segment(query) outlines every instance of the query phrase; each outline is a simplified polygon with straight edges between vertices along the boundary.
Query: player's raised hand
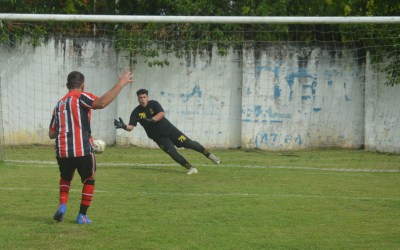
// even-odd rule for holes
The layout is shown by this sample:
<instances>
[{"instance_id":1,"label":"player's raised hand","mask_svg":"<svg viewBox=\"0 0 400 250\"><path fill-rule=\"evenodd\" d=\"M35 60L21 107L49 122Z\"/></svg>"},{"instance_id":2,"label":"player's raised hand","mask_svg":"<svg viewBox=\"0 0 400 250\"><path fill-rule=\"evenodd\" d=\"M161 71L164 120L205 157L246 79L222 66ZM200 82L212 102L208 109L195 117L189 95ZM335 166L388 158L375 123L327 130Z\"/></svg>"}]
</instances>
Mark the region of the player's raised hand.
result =
<instances>
[{"instance_id":1,"label":"player's raised hand","mask_svg":"<svg viewBox=\"0 0 400 250\"><path fill-rule=\"evenodd\" d=\"M127 70L125 70L123 74L119 77L119 82L123 84L123 85L127 85L126 84L134 82L134 78L133 80L134 75L131 71Z\"/></svg>"},{"instance_id":2,"label":"player's raised hand","mask_svg":"<svg viewBox=\"0 0 400 250\"><path fill-rule=\"evenodd\" d=\"M102 109L106 107L116 98L119 93L123 88L125 86L129 83L134 82L133 77L133 73L128 70L126 70L120 77L117 83L107 92L93 102L92 107L94 109Z\"/></svg>"},{"instance_id":3,"label":"player's raised hand","mask_svg":"<svg viewBox=\"0 0 400 250\"><path fill-rule=\"evenodd\" d=\"M119 121L115 119L114 120L114 125L116 128L117 129L121 128L126 130L126 126L127 127L125 123L123 121L121 117L119 117Z\"/></svg>"}]
</instances>

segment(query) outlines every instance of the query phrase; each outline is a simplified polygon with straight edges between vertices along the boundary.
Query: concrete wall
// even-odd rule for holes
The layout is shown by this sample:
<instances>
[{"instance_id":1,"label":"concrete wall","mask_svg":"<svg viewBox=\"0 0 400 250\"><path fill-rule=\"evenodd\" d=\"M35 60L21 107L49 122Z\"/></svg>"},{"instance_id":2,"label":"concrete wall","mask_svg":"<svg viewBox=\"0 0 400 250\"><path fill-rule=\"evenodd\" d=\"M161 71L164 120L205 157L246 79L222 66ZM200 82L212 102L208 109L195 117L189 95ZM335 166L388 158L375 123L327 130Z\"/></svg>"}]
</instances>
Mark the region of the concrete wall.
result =
<instances>
[{"instance_id":1,"label":"concrete wall","mask_svg":"<svg viewBox=\"0 0 400 250\"><path fill-rule=\"evenodd\" d=\"M378 72L368 63L361 63L356 60L353 51L340 50L333 53L329 49L300 47L293 45L271 45L260 51L254 51L250 45L243 52L230 51L227 56L221 57L214 50L210 53L191 53L179 59L170 54L159 58L168 60L170 64L166 67L149 67L147 58L137 58L138 62L134 67L135 83L125 88L116 101L104 110L93 111L92 129L94 137L103 139L108 143L129 144L152 147L157 146L146 137L144 130L139 125L132 133L114 129L113 118L122 117L127 123L131 112L137 105L136 89L147 88L151 99L157 100L163 105L168 119L191 138L200 142L207 147L229 148L234 147L258 148L268 150L285 150L335 146L357 148L365 144L366 148L386 152L400 152L400 122L398 116L400 109L398 98L400 94L400 86L388 87L383 84L385 75ZM86 90L101 95L111 88L124 68L129 67L129 56L124 53L117 54L109 45L101 40L52 40L35 49L25 43L19 44L12 48L0 47L1 114L5 144L52 144L47 135L52 109L59 98L66 94L66 75L73 70L79 70L86 75Z\"/></svg>"},{"instance_id":2,"label":"concrete wall","mask_svg":"<svg viewBox=\"0 0 400 250\"><path fill-rule=\"evenodd\" d=\"M166 57L170 63L168 67L147 67L145 58L139 58L139 62L134 69L136 80L130 91L124 91L118 99L118 114L128 123L131 112L138 104L136 93L136 89L145 88L149 90L149 97L160 102L165 110L167 118L189 137L209 147L223 148L240 146L241 115L241 71L239 65L239 57L237 53L231 52L225 57L219 57L213 50L211 55L207 54L203 56L191 54L184 58L178 59L172 55ZM116 140L118 144L132 144L144 146L157 146L154 142L149 140L140 125L131 133L118 129Z\"/></svg>"},{"instance_id":3,"label":"concrete wall","mask_svg":"<svg viewBox=\"0 0 400 250\"><path fill-rule=\"evenodd\" d=\"M399 153L400 151L400 85L392 87L383 84L386 80L386 75L376 72L371 66L368 58L367 71L365 82L365 133L365 145L367 149L374 150L381 152Z\"/></svg>"},{"instance_id":4,"label":"concrete wall","mask_svg":"<svg viewBox=\"0 0 400 250\"><path fill-rule=\"evenodd\" d=\"M331 55L327 50L303 48L288 46L270 46L260 53L250 50L244 51L242 134L242 143L248 147L277 150L311 148L324 146L359 147L364 143L364 67L358 64L351 52Z\"/></svg>"},{"instance_id":5,"label":"concrete wall","mask_svg":"<svg viewBox=\"0 0 400 250\"><path fill-rule=\"evenodd\" d=\"M2 59L0 63L1 96L2 112L2 123L4 131L4 138L5 144L25 144L36 143L43 144L55 143L48 139L48 129L53 109L57 101L68 92L65 85L68 73L73 70L79 70L84 73L87 81L86 90L101 94L108 90L117 79L117 58L112 50L103 47L101 43L95 43L82 40L78 41L69 40L65 41L50 40L48 44L33 48L25 43L19 44L10 49L1 48L0 53ZM115 139L115 132L112 125L109 121L117 111L117 106L114 102L105 111L93 111L93 125L101 123L101 134L98 128L94 128L94 133L100 134L106 141L111 142Z\"/></svg>"}]
</instances>

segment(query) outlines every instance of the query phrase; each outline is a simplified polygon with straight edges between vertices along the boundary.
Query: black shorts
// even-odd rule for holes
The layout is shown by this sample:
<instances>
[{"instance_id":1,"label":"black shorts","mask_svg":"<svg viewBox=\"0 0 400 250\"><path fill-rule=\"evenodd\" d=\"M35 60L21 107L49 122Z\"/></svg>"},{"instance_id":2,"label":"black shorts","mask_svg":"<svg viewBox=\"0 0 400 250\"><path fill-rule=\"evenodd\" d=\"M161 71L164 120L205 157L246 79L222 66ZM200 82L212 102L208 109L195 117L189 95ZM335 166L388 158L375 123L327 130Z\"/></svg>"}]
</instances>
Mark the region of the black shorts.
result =
<instances>
[{"instance_id":1,"label":"black shorts","mask_svg":"<svg viewBox=\"0 0 400 250\"><path fill-rule=\"evenodd\" d=\"M155 142L162 148L161 146L165 146L163 147L168 148L171 146L171 141L172 143L172 144L179 148L183 147L187 147L187 146L191 141L191 139L184 134L179 130L177 128L173 128L168 135L154 139Z\"/></svg>"},{"instance_id":2,"label":"black shorts","mask_svg":"<svg viewBox=\"0 0 400 250\"><path fill-rule=\"evenodd\" d=\"M84 156L80 157L62 158L57 157L57 160L59 167L61 179L62 178L69 181L72 180L75 170L76 168L81 178L82 183L84 183L86 179L90 178L94 179L94 175L96 171L96 163L94 154Z\"/></svg>"}]
</instances>

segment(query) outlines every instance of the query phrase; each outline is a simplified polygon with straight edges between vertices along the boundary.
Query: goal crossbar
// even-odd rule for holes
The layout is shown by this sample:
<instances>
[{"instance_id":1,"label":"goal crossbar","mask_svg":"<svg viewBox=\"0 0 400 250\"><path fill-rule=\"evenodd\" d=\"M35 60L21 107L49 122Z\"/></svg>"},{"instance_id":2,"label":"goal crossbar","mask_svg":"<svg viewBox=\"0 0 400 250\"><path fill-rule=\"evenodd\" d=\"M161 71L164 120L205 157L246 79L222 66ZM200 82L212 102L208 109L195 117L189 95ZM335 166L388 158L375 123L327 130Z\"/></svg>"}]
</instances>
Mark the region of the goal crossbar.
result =
<instances>
[{"instance_id":1,"label":"goal crossbar","mask_svg":"<svg viewBox=\"0 0 400 250\"><path fill-rule=\"evenodd\" d=\"M222 23L226 24L230 23L253 24L337 24L350 24L383 23L387 24L392 23L400 23L400 16L349 16L345 17L337 16L160 16L136 15L132 16L126 15L84 15L62 14L26 14L4 13L0 13L0 21L46 21L69 22L85 22L134 23Z\"/></svg>"}]
</instances>

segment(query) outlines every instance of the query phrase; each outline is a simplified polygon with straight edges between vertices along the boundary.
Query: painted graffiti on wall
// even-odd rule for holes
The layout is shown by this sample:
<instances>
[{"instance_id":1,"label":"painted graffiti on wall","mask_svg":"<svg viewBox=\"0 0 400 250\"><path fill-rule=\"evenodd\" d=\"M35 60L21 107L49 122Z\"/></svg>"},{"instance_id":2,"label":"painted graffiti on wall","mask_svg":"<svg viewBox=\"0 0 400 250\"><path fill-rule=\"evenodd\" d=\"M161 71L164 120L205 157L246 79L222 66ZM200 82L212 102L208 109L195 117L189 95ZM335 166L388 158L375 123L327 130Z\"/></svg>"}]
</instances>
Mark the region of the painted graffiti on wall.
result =
<instances>
[{"instance_id":1,"label":"painted graffiti on wall","mask_svg":"<svg viewBox=\"0 0 400 250\"><path fill-rule=\"evenodd\" d=\"M288 91L282 91L285 86L280 86L281 70L279 66L257 66L256 69L255 80L262 86L271 84L267 81L260 78L263 73L270 74L274 76L266 79L273 79L273 95L265 95L265 99L259 98L254 104L247 107L243 110L242 123L251 123L260 124L264 127L264 130L257 133L252 140L255 147L260 148L270 145L278 145L284 143L292 143L292 135L284 132L279 129L272 129L276 125L280 125L284 123L288 124L292 119L292 114L288 112L280 112L274 107L277 105L281 105L287 101L293 102L294 98L294 90L293 88L296 78L308 76L304 71L298 74L291 72L285 78L289 92L289 96L283 95ZM250 95L254 92L258 98L264 93L256 89L253 92L251 88L247 88L247 94ZM302 100L307 100L310 98L302 98ZM311 92L315 94L315 89ZM309 84L308 86L313 86Z\"/></svg>"},{"instance_id":2,"label":"painted graffiti on wall","mask_svg":"<svg viewBox=\"0 0 400 250\"><path fill-rule=\"evenodd\" d=\"M256 148L262 148L263 145L281 145L282 147L282 140L285 145L294 143L299 145L303 145L303 140L302 136L298 134L298 135L294 136L291 134L279 133L271 132L269 133L261 132L257 134L256 134L254 142Z\"/></svg>"},{"instance_id":3,"label":"painted graffiti on wall","mask_svg":"<svg viewBox=\"0 0 400 250\"><path fill-rule=\"evenodd\" d=\"M307 62L296 56L289 58L285 61L280 58L269 58L261 59L265 64L259 63L254 66L254 74L248 74L249 78L244 78L244 95L249 98L242 105L242 124L245 129L256 132L252 138L244 134L242 138L257 148L282 148L303 147L308 142L313 142L321 138L330 137L340 137L339 140L343 140L342 132L331 135L325 135L325 130L336 131L335 127L340 121L336 124L328 122L331 117L329 113L337 114L338 104L342 101L351 102L352 89L348 90L348 82L353 80L354 72L348 73L341 68L341 64L333 65L331 60L326 60L326 65L319 59L308 57ZM247 102L250 98L254 99Z\"/></svg>"},{"instance_id":4,"label":"painted graffiti on wall","mask_svg":"<svg viewBox=\"0 0 400 250\"><path fill-rule=\"evenodd\" d=\"M104 111L93 113L93 135L119 145L157 146L149 141L143 131L138 129L133 133L115 130L112 120L120 116L128 118L132 110L137 104L136 90L142 87L149 89L151 96L162 103L169 119L181 129L209 147L232 148L243 146L271 150L288 150L323 146L356 147L365 143L366 148L378 149L382 151L399 151L399 125L397 117L399 88L386 88L382 82L386 75L376 71L368 61L361 65L353 51L338 48L337 53L325 48L312 48L277 44L271 46L257 54L251 46L238 53L233 50L223 57L218 56L216 48L211 60L198 57L196 63L188 65L184 59L171 58L169 67L160 68L148 67L142 58L135 67L135 84L123 91L114 103ZM2 86L2 115L5 144L49 143L46 126L54 102L65 93L65 76L78 67L91 83L86 87L102 94L113 84L118 73L128 65L128 52L116 54L112 49L106 49L97 42L66 40L65 49L55 40L33 50L30 46L20 45L11 53L3 50L4 59L0 62ZM19 70L15 74L15 64ZM30 104L26 106L26 100L30 100Z\"/></svg>"}]
</instances>

